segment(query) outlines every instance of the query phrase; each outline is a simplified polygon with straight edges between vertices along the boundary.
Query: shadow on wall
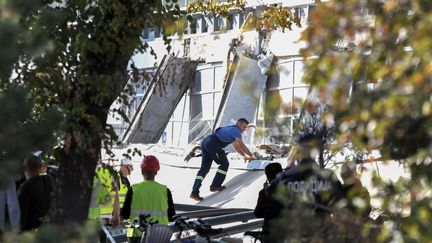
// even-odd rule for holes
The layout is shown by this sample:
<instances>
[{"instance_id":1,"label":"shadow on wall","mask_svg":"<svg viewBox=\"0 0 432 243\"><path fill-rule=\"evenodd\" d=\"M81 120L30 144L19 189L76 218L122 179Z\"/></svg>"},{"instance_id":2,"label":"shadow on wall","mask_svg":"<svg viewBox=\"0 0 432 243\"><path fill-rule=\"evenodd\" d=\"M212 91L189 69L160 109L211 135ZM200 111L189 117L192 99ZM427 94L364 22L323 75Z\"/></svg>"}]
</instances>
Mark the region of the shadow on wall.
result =
<instances>
[{"instance_id":1,"label":"shadow on wall","mask_svg":"<svg viewBox=\"0 0 432 243\"><path fill-rule=\"evenodd\" d=\"M197 205L221 207L233 200L240 194L242 190L250 186L258 186L261 188L264 181L258 181L258 185L254 185L254 182L259 178L263 176L263 171L247 171L233 178L225 183L226 189L220 192L213 193L205 198L205 200L196 204ZM255 196L258 197L258 194Z\"/></svg>"}]
</instances>

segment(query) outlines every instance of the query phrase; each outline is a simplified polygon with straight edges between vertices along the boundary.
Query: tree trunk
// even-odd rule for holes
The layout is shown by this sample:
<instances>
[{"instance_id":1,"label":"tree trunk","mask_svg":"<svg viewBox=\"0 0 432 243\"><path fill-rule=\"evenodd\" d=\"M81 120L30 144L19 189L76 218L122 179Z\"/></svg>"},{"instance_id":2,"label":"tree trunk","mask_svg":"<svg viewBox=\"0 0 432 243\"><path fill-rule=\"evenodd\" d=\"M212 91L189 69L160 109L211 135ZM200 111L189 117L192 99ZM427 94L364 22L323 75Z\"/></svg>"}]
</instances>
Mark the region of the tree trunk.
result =
<instances>
[{"instance_id":1,"label":"tree trunk","mask_svg":"<svg viewBox=\"0 0 432 243\"><path fill-rule=\"evenodd\" d=\"M65 156L60 166L55 196L52 209L52 222L58 224L63 224L72 222L83 223L87 218L89 205L92 192L92 183L98 158L97 153L92 153L89 151L79 151L76 146L71 146L68 154L67 151L63 150Z\"/></svg>"},{"instance_id":2,"label":"tree trunk","mask_svg":"<svg viewBox=\"0 0 432 243\"><path fill-rule=\"evenodd\" d=\"M90 203L96 166L100 158L102 139L104 135L104 126L108 112L108 108L103 108L110 106L111 102L106 101L102 104L94 104L91 99L95 95L91 89L87 89L81 94L78 88L73 98L82 101L82 106L73 105L69 107L71 115L77 109L84 110L80 117L75 117L71 116L69 122L69 128L64 140L63 146L58 158L61 162L57 182L56 192L52 209L52 222L58 224L63 224L72 222L81 223L88 219L88 210Z\"/></svg>"}]
</instances>

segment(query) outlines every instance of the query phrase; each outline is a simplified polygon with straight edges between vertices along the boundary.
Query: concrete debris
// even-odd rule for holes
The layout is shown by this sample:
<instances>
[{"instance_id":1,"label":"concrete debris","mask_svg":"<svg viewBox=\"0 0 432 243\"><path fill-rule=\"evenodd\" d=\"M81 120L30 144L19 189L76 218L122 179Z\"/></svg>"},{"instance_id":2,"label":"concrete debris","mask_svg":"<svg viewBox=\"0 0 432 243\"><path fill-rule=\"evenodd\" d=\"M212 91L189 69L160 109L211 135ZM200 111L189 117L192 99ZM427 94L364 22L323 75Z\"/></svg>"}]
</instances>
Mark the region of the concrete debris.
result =
<instances>
[{"instance_id":1,"label":"concrete debris","mask_svg":"<svg viewBox=\"0 0 432 243\"><path fill-rule=\"evenodd\" d=\"M190 86L192 78L199 60L191 60L187 58L181 58L169 56L160 66L137 110L122 140L125 143L141 143L146 144L158 142L168 122L179 102Z\"/></svg>"},{"instance_id":2,"label":"concrete debris","mask_svg":"<svg viewBox=\"0 0 432 243\"><path fill-rule=\"evenodd\" d=\"M195 151L200 151L201 145L196 145L192 147L193 148L189 150L185 150L185 151L189 151L189 153L185 156L184 160L185 162L189 162L189 160L193 157L197 157L201 156L201 153Z\"/></svg>"}]
</instances>

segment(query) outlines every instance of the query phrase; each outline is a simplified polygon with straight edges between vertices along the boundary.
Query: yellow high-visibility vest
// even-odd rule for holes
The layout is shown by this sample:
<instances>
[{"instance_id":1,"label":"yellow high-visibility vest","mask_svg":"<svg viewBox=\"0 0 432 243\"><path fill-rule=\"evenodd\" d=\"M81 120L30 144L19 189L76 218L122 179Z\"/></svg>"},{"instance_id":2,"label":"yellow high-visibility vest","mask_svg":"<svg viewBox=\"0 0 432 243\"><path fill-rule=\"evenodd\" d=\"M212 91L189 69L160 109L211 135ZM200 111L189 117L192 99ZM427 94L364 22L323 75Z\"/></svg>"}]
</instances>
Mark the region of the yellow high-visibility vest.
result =
<instances>
[{"instance_id":1,"label":"yellow high-visibility vest","mask_svg":"<svg viewBox=\"0 0 432 243\"><path fill-rule=\"evenodd\" d=\"M107 214L111 215L113 206L112 206L110 193L112 190L112 179L109 170L103 167L96 167L96 173L93 180L93 189L88 214L88 218L99 218L103 214Z\"/></svg>"},{"instance_id":2,"label":"yellow high-visibility vest","mask_svg":"<svg viewBox=\"0 0 432 243\"><path fill-rule=\"evenodd\" d=\"M151 214L149 220L157 220L159 224L163 224L167 225L169 221L168 218L168 204L167 187L157 182L150 180L146 180L140 183L132 185L133 195L131 205L130 222L137 218L142 214ZM128 237L139 237L141 233L136 230L131 235L128 230Z\"/></svg>"}]
</instances>

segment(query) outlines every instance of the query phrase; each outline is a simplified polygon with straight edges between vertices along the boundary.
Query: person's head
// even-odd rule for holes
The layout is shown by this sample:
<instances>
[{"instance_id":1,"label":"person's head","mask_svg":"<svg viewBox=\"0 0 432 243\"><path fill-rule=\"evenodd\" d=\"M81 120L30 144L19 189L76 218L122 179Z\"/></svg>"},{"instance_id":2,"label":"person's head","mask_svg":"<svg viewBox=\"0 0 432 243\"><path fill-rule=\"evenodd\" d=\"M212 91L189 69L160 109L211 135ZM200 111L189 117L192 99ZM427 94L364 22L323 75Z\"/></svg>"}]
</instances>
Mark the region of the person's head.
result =
<instances>
[{"instance_id":1,"label":"person's head","mask_svg":"<svg viewBox=\"0 0 432 243\"><path fill-rule=\"evenodd\" d=\"M269 163L265 168L265 174L267 178L268 182L270 182L271 183L276 177L278 173L282 171L282 167L281 164L277 163Z\"/></svg>"},{"instance_id":2,"label":"person's head","mask_svg":"<svg viewBox=\"0 0 432 243\"><path fill-rule=\"evenodd\" d=\"M24 160L23 169L24 169L24 173L27 179L38 175L41 173L43 166L41 159L39 157L32 155Z\"/></svg>"},{"instance_id":3,"label":"person's head","mask_svg":"<svg viewBox=\"0 0 432 243\"><path fill-rule=\"evenodd\" d=\"M314 158L316 153L318 152L319 145L320 141L318 137L315 135L311 133L304 133L299 136L297 140L297 148L298 158L301 159L310 158Z\"/></svg>"},{"instance_id":4,"label":"person's head","mask_svg":"<svg viewBox=\"0 0 432 243\"><path fill-rule=\"evenodd\" d=\"M239 128L242 131L240 132L244 132L247 128L249 124L249 121L244 118L241 118L237 120L236 124Z\"/></svg>"},{"instance_id":5,"label":"person's head","mask_svg":"<svg viewBox=\"0 0 432 243\"><path fill-rule=\"evenodd\" d=\"M146 155L148 156L144 156L144 158L141 164L141 172L145 179L148 180L154 180L155 175L156 175L160 168L159 160L154 156L152 155Z\"/></svg>"},{"instance_id":6,"label":"person's head","mask_svg":"<svg viewBox=\"0 0 432 243\"><path fill-rule=\"evenodd\" d=\"M133 170L133 168L132 161L128 158L125 157L120 160L120 172L123 176L127 176L130 175Z\"/></svg>"}]
</instances>

